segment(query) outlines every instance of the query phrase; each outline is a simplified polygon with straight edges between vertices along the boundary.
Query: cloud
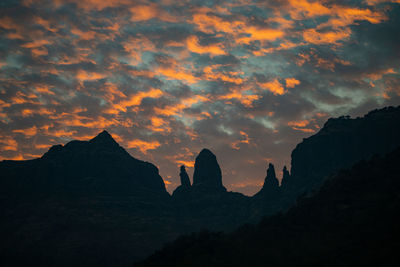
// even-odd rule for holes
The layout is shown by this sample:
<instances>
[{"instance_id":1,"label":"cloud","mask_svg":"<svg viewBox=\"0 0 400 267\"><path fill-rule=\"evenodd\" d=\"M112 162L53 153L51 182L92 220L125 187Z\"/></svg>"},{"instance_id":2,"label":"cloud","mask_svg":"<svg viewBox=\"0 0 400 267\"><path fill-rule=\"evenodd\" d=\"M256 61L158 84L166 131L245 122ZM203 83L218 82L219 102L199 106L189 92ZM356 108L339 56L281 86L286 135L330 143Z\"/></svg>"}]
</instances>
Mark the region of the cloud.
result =
<instances>
[{"instance_id":1,"label":"cloud","mask_svg":"<svg viewBox=\"0 0 400 267\"><path fill-rule=\"evenodd\" d=\"M285 81L286 83L286 87L289 88L294 88L295 86L300 84L300 81L294 78L286 78Z\"/></svg>"},{"instance_id":2,"label":"cloud","mask_svg":"<svg viewBox=\"0 0 400 267\"><path fill-rule=\"evenodd\" d=\"M129 141L127 143L127 147L130 148L135 148L139 150L144 154L146 154L148 150L153 150L157 148L161 145L158 141L153 141L149 142L138 139L133 139L135 140Z\"/></svg>"},{"instance_id":3,"label":"cloud","mask_svg":"<svg viewBox=\"0 0 400 267\"><path fill-rule=\"evenodd\" d=\"M274 80L267 82L262 83L258 83L258 84L262 89L267 90L271 92L275 95L281 95L285 94L285 90L283 86L276 77Z\"/></svg>"},{"instance_id":4,"label":"cloud","mask_svg":"<svg viewBox=\"0 0 400 267\"><path fill-rule=\"evenodd\" d=\"M29 159L42 154L52 145L76 139L88 140L105 128L134 156L155 163L163 177L168 178L170 192L179 184L179 165L185 164L191 176L196 155L204 147L210 148L217 156L223 171L223 180L228 189L253 194L259 189L265 177L265 161L273 162L279 170L286 164L290 168L290 153L297 143L317 131L329 117L349 114L358 117L370 109L400 103L400 77L398 45L400 41L400 5L394 1L369 0L365 1L222 1L212 6L196 0L183 3L169 1L156 2L119 0L112 1L81 0L34 1L26 0L3 6L0 12L0 159Z\"/></svg>"},{"instance_id":5,"label":"cloud","mask_svg":"<svg viewBox=\"0 0 400 267\"><path fill-rule=\"evenodd\" d=\"M227 54L219 44L203 46L199 44L199 42L198 37L194 36L190 36L187 40L187 44L188 50L195 53L204 54L218 55L222 55Z\"/></svg>"}]
</instances>

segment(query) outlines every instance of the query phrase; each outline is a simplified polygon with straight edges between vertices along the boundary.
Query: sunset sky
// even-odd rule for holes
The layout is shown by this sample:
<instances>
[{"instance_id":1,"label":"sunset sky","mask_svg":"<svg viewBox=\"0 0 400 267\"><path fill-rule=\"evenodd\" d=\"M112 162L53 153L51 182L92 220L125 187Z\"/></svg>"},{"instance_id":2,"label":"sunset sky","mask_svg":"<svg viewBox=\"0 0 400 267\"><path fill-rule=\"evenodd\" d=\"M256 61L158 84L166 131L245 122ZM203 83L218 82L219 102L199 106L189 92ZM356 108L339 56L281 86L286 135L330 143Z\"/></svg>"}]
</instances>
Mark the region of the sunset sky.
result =
<instances>
[{"instance_id":1,"label":"sunset sky","mask_svg":"<svg viewBox=\"0 0 400 267\"><path fill-rule=\"evenodd\" d=\"M185 164L192 179L194 159L202 148L209 148L216 154L223 172L223 183L230 190L253 194L259 190L264 180L267 163L274 163L279 177L284 164L290 167L290 153L302 139L316 133L329 117L344 115L360 116L372 109L400 103L400 0L330 1L285 0L273 1L190 1L70 0L38 1L32 0L19 1L1 0L0 5L0 159L30 159L39 157L55 144L64 144L72 139L87 140L105 129L134 157L155 163L170 192L179 184L179 165Z\"/></svg>"}]
</instances>

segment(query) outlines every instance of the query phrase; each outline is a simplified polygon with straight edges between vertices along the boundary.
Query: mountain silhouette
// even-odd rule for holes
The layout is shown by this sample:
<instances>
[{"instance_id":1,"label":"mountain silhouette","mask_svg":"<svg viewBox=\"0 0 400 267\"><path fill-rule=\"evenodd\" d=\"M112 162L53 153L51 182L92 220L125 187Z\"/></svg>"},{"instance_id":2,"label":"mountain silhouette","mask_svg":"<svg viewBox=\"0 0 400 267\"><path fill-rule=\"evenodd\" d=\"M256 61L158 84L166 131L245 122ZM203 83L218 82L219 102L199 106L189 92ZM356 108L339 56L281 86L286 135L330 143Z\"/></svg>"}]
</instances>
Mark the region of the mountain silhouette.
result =
<instances>
[{"instance_id":1,"label":"mountain silhouette","mask_svg":"<svg viewBox=\"0 0 400 267\"><path fill-rule=\"evenodd\" d=\"M14 161L4 161L0 163L0 190L5 194L13 192L55 192L91 194L95 193L104 194L143 194L147 192L168 197L163 180L159 174L157 167L150 163L135 159L118 144L107 131L103 131L91 140L87 141L72 141L64 145L54 145L39 159L18 162Z\"/></svg>"},{"instance_id":2,"label":"mountain silhouette","mask_svg":"<svg viewBox=\"0 0 400 267\"><path fill-rule=\"evenodd\" d=\"M368 160L375 154L382 155L400 146L400 107L390 107L373 111L361 118L340 117L335 119L329 119L318 133L302 141L292 152L292 167L290 171L284 166L281 187L278 182L273 164L269 164L263 187L255 196L249 197L239 193L227 191L223 183L224 177L215 154L207 149L202 149L196 158L192 185L184 165L177 170L182 184L170 196L165 189L165 185L155 165L134 158L105 131L88 141L72 141L64 145L54 145L41 158L24 161L0 161L0 208L2 215L0 222L0 266L26 266L34 264L40 266L103 266L128 265L143 258L179 236L204 229L226 232L246 223L258 223L263 217L286 211L314 194L329 177L361 160ZM268 233L268 237L260 234L260 243L270 244L269 250L286 258L275 249L280 247L287 253L285 245L292 244L289 235L296 241L298 233L279 228L285 219L277 219L278 225L270 224L271 230L264 228L253 228ZM315 226L311 216L309 221L304 221L305 216L296 215L295 217L286 217L291 226L312 235L316 234L303 225ZM358 183L364 188L359 174L357 179L342 188L346 194L353 190L357 197ZM296 251L292 263L296 261L307 246L299 241L300 250L292 246L290 251ZM333 199L335 191L340 202L349 195L341 196L336 190L328 196ZM249 243L243 243L248 250L261 251ZM218 241L219 235L207 234L208 238ZM364 210L358 211L355 206L350 212L363 215ZM375 173L375 182L379 183L381 176ZM272 246L269 240L278 240L279 244ZM280 231L278 237L272 230L276 228ZM232 244L242 247L234 238ZM253 254L262 261L266 257ZM393 170L389 165L383 173ZM244 241L252 239L239 235ZM182 258L187 253L182 248ZM385 190L377 185L379 192ZM314 216L321 216L322 210ZM198 256L196 249L192 255ZM241 253L233 250L236 256ZM303 208L304 215L309 212ZM298 196L304 196L299 202ZM326 210L331 211L327 203ZM318 249L325 247L319 244ZM296 219L300 224L296 226Z\"/></svg>"},{"instance_id":3,"label":"mountain silhouette","mask_svg":"<svg viewBox=\"0 0 400 267\"><path fill-rule=\"evenodd\" d=\"M319 132L305 139L296 146L291 155L291 169L290 173L284 169L283 174L282 185L279 191L272 192L265 189L273 187L267 184L274 179L266 179L264 186L255 196L252 200L253 216L252 222L258 221L262 216L269 215L285 210L293 206L296 200L300 195L307 194L319 188L328 176L332 175L344 168L348 168L360 160L367 160L376 154L383 155L400 146L400 106L396 107L388 107L371 111L363 117L359 117L353 119L348 116L342 116L338 118L331 118L326 122Z\"/></svg>"},{"instance_id":4,"label":"mountain silhouette","mask_svg":"<svg viewBox=\"0 0 400 267\"><path fill-rule=\"evenodd\" d=\"M298 203L285 214L279 214L266 218L257 225L246 225L231 233L225 234L206 231L184 236L169 244L143 262L134 264L135 267L156 266L316 266L399 266L400 258L398 253L400 233L398 226L400 222L399 216L400 204L399 192L400 188L400 148L384 157L375 156L371 161L362 161L351 168L340 172L326 181L320 190L311 196L299 199Z\"/></svg>"},{"instance_id":5,"label":"mountain silhouette","mask_svg":"<svg viewBox=\"0 0 400 267\"><path fill-rule=\"evenodd\" d=\"M348 168L356 162L363 159L367 160L372 156L376 154L382 155L387 153L400 146L400 105L398 108L390 107L374 110L364 116L353 119L348 116L342 116L338 118L332 118L328 120L317 134L303 140L292 152L291 168L292 182L288 186L299 190L308 191L319 186L323 181L325 177L343 168Z\"/></svg>"}]
</instances>

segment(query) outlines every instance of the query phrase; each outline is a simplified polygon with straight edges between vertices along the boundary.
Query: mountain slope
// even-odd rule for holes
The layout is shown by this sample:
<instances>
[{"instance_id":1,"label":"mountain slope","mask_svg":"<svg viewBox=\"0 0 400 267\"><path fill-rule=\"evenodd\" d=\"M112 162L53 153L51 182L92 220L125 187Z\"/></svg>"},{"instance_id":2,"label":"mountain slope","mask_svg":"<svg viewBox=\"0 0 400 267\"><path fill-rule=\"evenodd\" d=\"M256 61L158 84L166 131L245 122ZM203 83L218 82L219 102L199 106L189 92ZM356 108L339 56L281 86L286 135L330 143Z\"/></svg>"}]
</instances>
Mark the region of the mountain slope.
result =
<instances>
[{"instance_id":1,"label":"mountain slope","mask_svg":"<svg viewBox=\"0 0 400 267\"><path fill-rule=\"evenodd\" d=\"M383 155L400 146L400 106L396 107L387 107L369 112L365 116L352 119L348 116L344 116L337 118L332 118L327 121L319 132L305 139L295 147L291 155L291 170L290 174L284 169L285 176L282 181L282 187L278 190L264 190L268 185L264 185L262 190L252 199L253 213L253 221L256 222L264 215L271 215L279 211L286 210L293 205L299 196L318 189L323 183L327 177L334 174L341 169L349 167L361 160L368 160L372 155L376 154Z\"/></svg>"},{"instance_id":2,"label":"mountain slope","mask_svg":"<svg viewBox=\"0 0 400 267\"><path fill-rule=\"evenodd\" d=\"M305 139L300 143L296 147L292 152L291 159L291 180L288 185L289 189L301 190L308 191L321 185L325 177L332 174L340 169L349 167L360 160L366 160L375 154L383 155L400 146L400 106L396 107L388 107L381 109L371 111L363 117L353 119L348 116L344 116L337 118L332 118L328 120L317 134Z\"/></svg>"},{"instance_id":3,"label":"mountain slope","mask_svg":"<svg viewBox=\"0 0 400 267\"><path fill-rule=\"evenodd\" d=\"M400 169L400 148L382 158L377 156L371 160L360 162L348 170L342 171L335 176L330 178L316 194L310 197L304 197L298 201L297 206L293 207L285 214L279 214L265 219L259 224L255 226L245 226L230 234L213 233L205 232L182 237L156 253L145 261L133 266L294 266L398 266L400 262L398 251L400 247L400 230L398 226L400 222L400 181L399 177Z\"/></svg>"},{"instance_id":4,"label":"mountain slope","mask_svg":"<svg viewBox=\"0 0 400 267\"><path fill-rule=\"evenodd\" d=\"M133 158L121 147L115 141L108 132L104 131L90 141L71 141L64 146L60 145L53 146L39 159L24 161L6 161L0 162L0 192L4 194L51 192L78 193L88 194L92 193L103 194L143 194L148 191L153 194L158 194L168 198L164 183L158 172L157 167L150 163Z\"/></svg>"}]
</instances>

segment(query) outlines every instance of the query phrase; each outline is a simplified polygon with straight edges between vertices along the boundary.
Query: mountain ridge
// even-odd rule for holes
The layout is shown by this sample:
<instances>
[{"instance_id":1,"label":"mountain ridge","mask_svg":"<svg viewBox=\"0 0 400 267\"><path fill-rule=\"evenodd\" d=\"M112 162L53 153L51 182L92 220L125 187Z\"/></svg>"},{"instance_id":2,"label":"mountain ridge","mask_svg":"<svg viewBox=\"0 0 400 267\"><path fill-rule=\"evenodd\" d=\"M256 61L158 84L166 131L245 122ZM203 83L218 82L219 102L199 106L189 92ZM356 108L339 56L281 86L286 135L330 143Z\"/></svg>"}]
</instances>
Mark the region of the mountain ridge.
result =
<instances>
[{"instance_id":1,"label":"mountain ridge","mask_svg":"<svg viewBox=\"0 0 400 267\"><path fill-rule=\"evenodd\" d=\"M105 131L88 141L71 141L64 145L54 145L40 158L27 161L0 161L0 207L4 212L4 219L0 220L0 233L4 238L0 245L0 260L18 259L19 263L35 262L43 266L71 266L80 262L84 265L108 266L116 262L127 265L148 255L167 241L172 241L180 235L204 229L215 231L231 231L246 223L258 223L263 217L287 210L297 203L298 197L319 189L320 185L331 175L355 161L366 160L374 153L381 154L398 144L397 135L400 123L400 106L370 112L365 118L351 119L345 117L328 120L321 130L298 145L292 159L297 167L290 170L284 167L282 184L279 188L273 164L269 164L263 188L252 198L239 193L226 191L217 158L210 150L204 150L195 168L196 178L192 185L184 166L180 171L181 184L170 196L156 166L150 163L134 158ZM378 140L372 145L364 144L363 153L353 153L354 147L337 141L355 133L360 141L384 137L383 142ZM104 251L108 251L95 256L89 251ZM316 151L317 158L310 157L309 151ZM335 162L329 169L323 164ZM349 158L341 157L348 149ZM324 154L327 150L335 161ZM314 169L318 175L310 175ZM37 246L32 240L41 244Z\"/></svg>"}]
</instances>

